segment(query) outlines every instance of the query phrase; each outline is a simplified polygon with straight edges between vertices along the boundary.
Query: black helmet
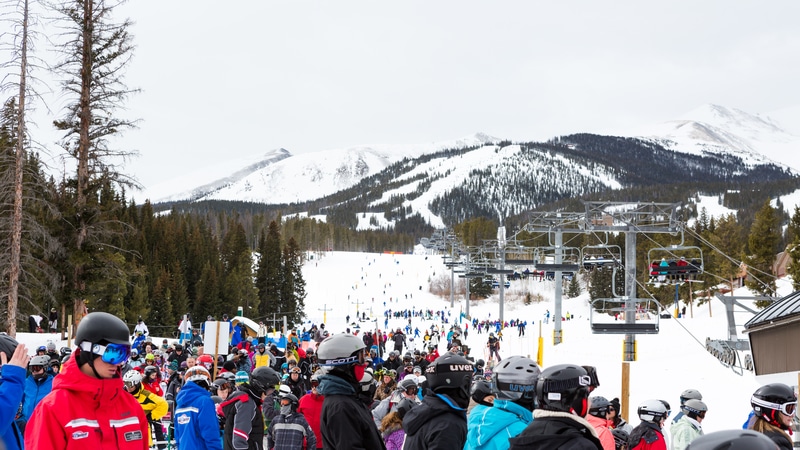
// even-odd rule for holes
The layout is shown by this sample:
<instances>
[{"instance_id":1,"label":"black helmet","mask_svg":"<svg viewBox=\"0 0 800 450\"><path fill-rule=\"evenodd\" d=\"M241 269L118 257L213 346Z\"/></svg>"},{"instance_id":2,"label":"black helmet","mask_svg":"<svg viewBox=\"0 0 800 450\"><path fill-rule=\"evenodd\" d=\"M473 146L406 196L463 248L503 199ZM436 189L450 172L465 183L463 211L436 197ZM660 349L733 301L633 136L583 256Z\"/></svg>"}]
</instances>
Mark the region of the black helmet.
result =
<instances>
[{"instance_id":1,"label":"black helmet","mask_svg":"<svg viewBox=\"0 0 800 450\"><path fill-rule=\"evenodd\" d=\"M469 402L469 394L471 386L474 369L473 365L465 358L451 352L447 352L435 360L426 368L425 373L426 380L431 390L438 393L444 389L449 394L454 394L454 398L461 407L466 408Z\"/></svg>"},{"instance_id":2,"label":"black helmet","mask_svg":"<svg viewBox=\"0 0 800 450\"><path fill-rule=\"evenodd\" d=\"M18 345L18 341L4 332L0 334L0 351L5 353L8 359L10 360Z\"/></svg>"},{"instance_id":3,"label":"black helmet","mask_svg":"<svg viewBox=\"0 0 800 450\"><path fill-rule=\"evenodd\" d=\"M686 450L774 450L777 448L775 443L764 434L750 430L735 429L715 432L699 436L690 443Z\"/></svg>"},{"instance_id":4,"label":"black helmet","mask_svg":"<svg viewBox=\"0 0 800 450\"><path fill-rule=\"evenodd\" d=\"M536 390L537 399L541 408L547 410L573 413L584 418L588 410L588 404L587 400L592 379L583 367L570 364L560 364L548 368L541 373Z\"/></svg>"},{"instance_id":5,"label":"black helmet","mask_svg":"<svg viewBox=\"0 0 800 450\"><path fill-rule=\"evenodd\" d=\"M298 398L294 395L290 393L283 393L279 395L279 399L288 399L293 406L297 406L298 404Z\"/></svg>"},{"instance_id":6,"label":"black helmet","mask_svg":"<svg viewBox=\"0 0 800 450\"><path fill-rule=\"evenodd\" d=\"M107 343L124 344L129 344L129 330L126 324L119 318L111 314L104 312L93 312L85 316L79 323L75 337L75 341L79 346L83 342L90 342L94 344L103 344Z\"/></svg>"},{"instance_id":7,"label":"black helmet","mask_svg":"<svg viewBox=\"0 0 800 450\"><path fill-rule=\"evenodd\" d=\"M797 406L797 397L791 387L781 383L774 383L765 385L756 390L751 398L751 404L756 416L762 418L775 426L785 429L787 428L778 418L778 412L782 412L786 415L793 416Z\"/></svg>"},{"instance_id":8,"label":"black helmet","mask_svg":"<svg viewBox=\"0 0 800 450\"><path fill-rule=\"evenodd\" d=\"M611 432L615 442L616 449L627 449L629 436L628 432L622 429L618 428L612 428Z\"/></svg>"},{"instance_id":9,"label":"black helmet","mask_svg":"<svg viewBox=\"0 0 800 450\"><path fill-rule=\"evenodd\" d=\"M521 356L511 356L504 359L496 365L492 374L492 381L493 391L496 398L504 400L510 400L530 410L533 410L534 404L536 383L541 372L540 368L532 359Z\"/></svg>"},{"instance_id":10,"label":"black helmet","mask_svg":"<svg viewBox=\"0 0 800 450\"><path fill-rule=\"evenodd\" d=\"M638 408L637 413L640 419L645 422L658 423L663 420L668 416L667 408L663 401L657 399L645 400Z\"/></svg>"},{"instance_id":11,"label":"black helmet","mask_svg":"<svg viewBox=\"0 0 800 450\"><path fill-rule=\"evenodd\" d=\"M482 359L478 359L475 364L477 368L483 368L485 365L485 361Z\"/></svg>"},{"instance_id":12,"label":"black helmet","mask_svg":"<svg viewBox=\"0 0 800 450\"><path fill-rule=\"evenodd\" d=\"M405 391L406 389L413 388L411 387L417 388L418 384L416 380L411 377L406 377L398 383L396 389L399 391Z\"/></svg>"},{"instance_id":13,"label":"black helmet","mask_svg":"<svg viewBox=\"0 0 800 450\"><path fill-rule=\"evenodd\" d=\"M492 391L492 385L490 382L483 379L478 379L473 382L470 393L472 400L479 404L491 407L493 404L484 400L486 396L494 395Z\"/></svg>"},{"instance_id":14,"label":"black helmet","mask_svg":"<svg viewBox=\"0 0 800 450\"><path fill-rule=\"evenodd\" d=\"M391 412L396 412L400 419L403 419L406 413L412 409L416 404L414 401L407 398L404 398L399 402L392 407Z\"/></svg>"},{"instance_id":15,"label":"black helmet","mask_svg":"<svg viewBox=\"0 0 800 450\"><path fill-rule=\"evenodd\" d=\"M273 388L280 383L280 375L273 369L266 366L255 368L251 374L249 383L257 395L265 393L269 390L267 389Z\"/></svg>"},{"instance_id":16,"label":"black helmet","mask_svg":"<svg viewBox=\"0 0 800 450\"><path fill-rule=\"evenodd\" d=\"M596 417L600 418L605 419L608 411L611 404L609 400L604 397L600 396L594 396L589 398L590 407L588 413Z\"/></svg>"}]
</instances>

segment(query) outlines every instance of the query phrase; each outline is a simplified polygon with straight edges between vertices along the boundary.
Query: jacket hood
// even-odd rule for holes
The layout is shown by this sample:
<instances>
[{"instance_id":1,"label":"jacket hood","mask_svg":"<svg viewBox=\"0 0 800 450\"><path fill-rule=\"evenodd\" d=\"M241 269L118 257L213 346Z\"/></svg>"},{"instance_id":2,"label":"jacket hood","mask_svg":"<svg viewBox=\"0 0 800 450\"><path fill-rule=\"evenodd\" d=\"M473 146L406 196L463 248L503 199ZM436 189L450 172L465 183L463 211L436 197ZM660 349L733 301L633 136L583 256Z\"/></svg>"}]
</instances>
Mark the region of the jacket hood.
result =
<instances>
[{"instance_id":1,"label":"jacket hood","mask_svg":"<svg viewBox=\"0 0 800 450\"><path fill-rule=\"evenodd\" d=\"M469 416L469 440L475 439L477 446L485 445L493 439L498 433L505 432L512 424L521 422L526 425L532 421L532 412L509 400L494 399L494 406L480 409L473 409Z\"/></svg>"},{"instance_id":2,"label":"jacket hood","mask_svg":"<svg viewBox=\"0 0 800 450\"><path fill-rule=\"evenodd\" d=\"M317 389L318 393L325 396L332 395L354 395L356 392L354 387L347 381L339 377L331 375L325 375L320 378L320 383Z\"/></svg>"},{"instance_id":3,"label":"jacket hood","mask_svg":"<svg viewBox=\"0 0 800 450\"><path fill-rule=\"evenodd\" d=\"M210 392L204 389L195 383L193 382L187 382L181 389L176 397L176 403L183 405L188 404L196 404L197 399L201 397L210 397Z\"/></svg>"},{"instance_id":4,"label":"jacket hood","mask_svg":"<svg viewBox=\"0 0 800 450\"><path fill-rule=\"evenodd\" d=\"M124 389L124 384L122 378L118 376L110 379L100 379L88 376L83 373L78 366L76 360L78 352L74 352L68 360L63 366L60 374L53 379L52 390L64 390L85 393L81 398L90 398L97 404L102 404L116 401L124 395L130 395Z\"/></svg>"},{"instance_id":5,"label":"jacket hood","mask_svg":"<svg viewBox=\"0 0 800 450\"><path fill-rule=\"evenodd\" d=\"M454 401L444 394L436 394L431 391L427 391L422 403L409 411L404 418L403 423L403 427L407 434L414 434L426 423L435 417L445 414L454 414L466 422L466 410L458 406Z\"/></svg>"}]
</instances>

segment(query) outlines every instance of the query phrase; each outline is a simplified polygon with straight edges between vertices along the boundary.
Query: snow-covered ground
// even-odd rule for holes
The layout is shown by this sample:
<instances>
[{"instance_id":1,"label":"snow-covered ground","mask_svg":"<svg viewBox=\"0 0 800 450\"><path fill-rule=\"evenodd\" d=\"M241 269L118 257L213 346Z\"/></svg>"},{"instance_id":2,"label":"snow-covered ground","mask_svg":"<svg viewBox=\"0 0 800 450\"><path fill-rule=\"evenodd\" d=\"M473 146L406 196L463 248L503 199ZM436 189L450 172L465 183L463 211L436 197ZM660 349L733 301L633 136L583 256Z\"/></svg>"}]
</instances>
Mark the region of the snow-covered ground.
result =
<instances>
[{"instance_id":1,"label":"snow-covered ground","mask_svg":"<svg viewBox=\"0 0 800 450\"><path fill-rule=\"evenodd\" d=\"M639 422L635 414L636 405L649 398L660 398L670 402L674 414L678 409L678 395L687 388L699 389L710 410L703 426L707 432L741 427L750 409L749 397L758 386L767 382L748 372L740 375L724 367L705 350L705 338L726 339L727 328L723 305L716 299L709 305L694 305L684 319L661 319L659 335L637 335L638 360L630 364L630 421L634 425ZM419 254L409 255L329 252L315 255L305 265L304 274L307 284L306 312L309 324L325 321L326 328L334 332L343 332L347 326L346 315L355 323L356 312L366 314L369 320L357 323L363 331L384 327L383 309L420 308L449 311L451 323L466 306L462 296L456 296L454 308L450 308L449 297L442 298L429 293L430 283L451 276L439 256ZM573 320L563 322L563 344L553 346L553 323L539 324L546 310L553 311L554 282L514 281L505 293L504 320L519 319L528 322L526 335L519 338L516 327L505 330L501 350L502 357L519 354L535 358L540 327L544 342L544 367L565 362L597 366L601 386L595 393L609 398L621 396L622 336L591 334L586 293L575 299L564 299L562 312L574 314ZM497 295L486 300L470 302L470 314L480 319L497 318L499 309ZM470 324L467 342L474 357L482 357L488 335L475 333ZM21 333L17 336L33 352L36 346L45 344L54 335ZM544 301L525 306L520 299L526 290L541 295ZM791 293L791 284L782 279L778 284L781 296ZM414 320L412 324L424 333L424 328L439 322ZM751 314L737 314L738 332ZM796 385L797 374L786 374L781 381ZM390 328L404 327L408 321L391 319ZM421 339L414 339L411 344L422 347ZM746 290L738 290L735 295L748 295Z\"/></svg>"}]
</instances>

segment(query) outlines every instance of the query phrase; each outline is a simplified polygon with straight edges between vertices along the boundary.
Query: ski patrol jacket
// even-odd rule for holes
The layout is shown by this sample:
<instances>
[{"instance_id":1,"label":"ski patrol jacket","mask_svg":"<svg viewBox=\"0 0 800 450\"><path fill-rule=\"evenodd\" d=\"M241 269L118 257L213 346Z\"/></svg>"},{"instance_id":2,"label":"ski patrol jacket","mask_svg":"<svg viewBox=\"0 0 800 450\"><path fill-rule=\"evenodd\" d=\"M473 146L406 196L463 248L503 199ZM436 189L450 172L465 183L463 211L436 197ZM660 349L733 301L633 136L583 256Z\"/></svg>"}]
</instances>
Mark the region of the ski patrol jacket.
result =
<instances>
[{"instance_id":1,"label":"ski patrol jacket","mask_svg":"<svg viewBox=\"0 0 800 450\"><path fill-rule=\"evenodd\" d=\"M18 450L23 448L23 436L15 420L15 416L22 400L26 369L16 366L5 364L0 369L0 438L5 445L6 450Z\"/></svg>"},{"instance_id":2,"label":"ski patrol jacket","mask_svg":"<svg viewBox=\"0 0 800 450\"><path fill-rule=\"evenodd\" d=\"M223 402L219 406L225 419L223 446L224 450L263 450L264 430L264 424L260 398L252 393L248 384L244 383Z\"/></svg>"},{"instance_id":3,"label":"ski patrol jacket","mask_svg":"<svg viewBox=\"0 0 800 450\"><path fill-rule=\"evenodd\" d=\"M143 410L135 398L126 392L121 378L99 379L85 375L77 366L76 358L80 351L76 351L64 365L62 371L53 381L53 389L36 407L26 427L25 438L25 449L30 450L112 450L148 450L148 424Z\"/></svg>"},{"instance_id":4,"label":"ski patrol jacket","mask_svg":"<svg viewBox=\"0 0 800 450\"><path fill-rule=\"evenodd\" d=\"M378 450L385 449L385 444L377 428L374 424L369 411L365 404L358 399L356 395L355 387L342 378L332 375L320 376L320 384L317 389L324 398L321 416L321 430L323 441L323 448L327 450Z\"/></svg>"},{"instance_id":5,"label":"ski patrol jacket","mask_svg":"<svg viewBox=\"0 0 800 450\"><path fill-rule=\"evenodd\" d=\"M219 431L219 424L215 410L215 405L209 392L193 382L187 382L176 397L176 407L173 420L177 447L198 450L222 450L222 441Z\"/></svg>"},{"instance_id":6,"label":"ski patrol jacket","mask_svg":"<svg viewBox=\"0 0 800 450\"><path fill-rule=\"evenodd\" d=\"M23 400L22 416L26 422L30 417L35 407L52 389L53 376L48 374L47 376L41 379L37 379L30 374L25 380Z\"/></svg>"},{"instance_id":7,"label":"ski patrol jacket","mask_svg":"<svg viewBox=\"0 0 800 450\"><path fill-rule=\"evenodd\" d=\"M467 440L463 450L504 450L509 448L509 439L518 435L524 430L533 419L531 411L509 400L494 399L493 407L473 408L468 417L467 430Z\"/></svg>"},{"instance_id":8,"label":"ski patrol jacket","mask_svg":"<svg viewBox=\"0 0 800 450\"><path fill-rule=\"evenodd\" d=\"M533 410L533 420L520 435L510 440L510 449L515 450L604 450L592 426L583 418L573 414L555 411L543 410Z\"/></svg>"},{"instance_id":9,"label":"ski patrol jacket","mask_svg":"<svg viewBox=\"0 0 800 450\"><path fill-rule=\"evenodd\" d=\"M467 426L466 411L455 403L450 397L427 390L421 404L411 409L405 416L403 422L403 427L406 433L406 442L404 448L410 450L426 449L431 450L456 450L464 448L467 435Z\"/></svg>"}]
</instances>

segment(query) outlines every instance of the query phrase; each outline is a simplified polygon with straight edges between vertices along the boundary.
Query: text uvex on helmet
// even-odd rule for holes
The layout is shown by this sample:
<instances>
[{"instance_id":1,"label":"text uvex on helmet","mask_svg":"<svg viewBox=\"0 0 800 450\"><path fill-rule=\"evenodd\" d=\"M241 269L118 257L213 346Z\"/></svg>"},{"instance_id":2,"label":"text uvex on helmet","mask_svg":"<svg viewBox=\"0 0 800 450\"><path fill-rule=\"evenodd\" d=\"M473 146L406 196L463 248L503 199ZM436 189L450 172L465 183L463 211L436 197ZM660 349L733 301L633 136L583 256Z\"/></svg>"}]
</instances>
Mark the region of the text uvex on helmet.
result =
<instances>
[{"instance_id":1,"label":"text uvex on helmet","mask_svg":"<svg viewBox=\"0 0 800 450\"><path fill-rule=\"evenodd\" d=\"M363 362L363 351L366 347L363 341L359 338L351 334L337 334L322 341L319 345L317 351L317 358L320 366L337 366L355 364Z\"/></svg>"},{"instance_id":2,"label":"text uvex on helmet","mask_svg":"<svg viewBox=\"0 0 800 450\"><path fill-rule=\"evenodd\" d=\"M258 394L267 393L269 389L273 389L276 385L280 384L280 375L273 369L269 367L263 366L255 369L251 374L249 383L252 388L254 388L254 393Z\"/></svg>"},{"instance_id":3,"label":"text uvex on helmet","mask_svg":"<svg viewBox=\"0 0 800 450\"><path fill-rule=\"evenodd\" d=\"M699 436L690 443L686 450L774 450L777 448L775 443L765 435L755 431L738 429L732 430L718 431Z\"/></svg>"},{"instance_id":4,"label":"text uvex on helmet","mask_svg":"<svg viewBox=\"0 0 800 450\"><path fill-rule=\"evenodd\" d=\"M493 404L484 400L487 396L494 395L492 391L492 386L490 382L483 379L478 379L473 382L471 388L470 395L473 401L477 402L476 403L491 407Z\"/></svg>"},{"instance_id":5,"label":"text uvex on helmet","mask_svg":"<svg viewBox=\"0 0 800 450\"><path fill-rule=\"evenodd\" d=\"M444 391L454 397L453 399L461 406L467 408L469 401L469 396L474 370L473 364L464 357L451 352L447 352L429 364L425 371L426 380L430 389L435 393L439 393Z\"/></svg>"},{"instance_id":6,"label":"text uvex on helmet","mask_svg":"<svg viewBox=\"0 0 800 450\"><path fill-rule=\"evenodd\" d=\"M600 396L594 396L589 398L590 407L588 413L593 416L600 418L605 419L611 404L609 400L604 397Z\"/></svg>"},{"instance_id":7,"label":"text uvex on helmet","mask_svg":"<svg viewBox=\"0 0 800 450\"><path fill-rule=\"evenodd\" d=\"M532 410L535 402L535 396L536 383L541 373L540 369L536 362L529 358L515 355L506 358L496 365L492 374L492 384L495 397L499 399L512 401Z\"/></svg>"},{"instance_id":8,"label":"text uvex on helmet","mask_svg":"<svg viewBox=\"0 0 800 450\"><path fill-rule=\"evenodd\" d=\"M700 400L694 399L688 399L684 404L682 408L687 416L695 420L698 417L704 417L708 409L706 404Z\"/></svg>"},{"instance_id":9,"label":"text uvex on helmet","mask_svg":"<svg viewBox=\"0 0 800 450\"><path fill-rule=\"evenodd\" d=\"M658 423L662 420L666 419L667 415L667 408L661 400L655 399L645 400L642 404L640 404L637 410L637 414L642 421L654 423Z\"/></svg>"},{"instance_id":10,"label":"text uvex on helmet","mask_svg":"<svg viewBox=\"0 0 800 450\"><path fill-rule=\"evenodd\" d=\"M539 407L547 410L573 413L584 418L588 410L588 397L591 384L591 378L582 366L571 364L560 364L545 369L541 374L537 383L536 393Z\"/></svg>"},{"instance_id":11,"label":"text uvex on helmet","mask_svg":"<svg viewBox=\"0 0 800 450\"><path fill-rule=\"evenodd\" d=\"M766 384L755 391L751 398L751 405L757 417L761 417L773 425L785 429L787 428L779 418L778 413L781 412L786 415L793 416L797 406L797 396L792 388L782 383Z\"/></svg>"},{"instance_id":12,"label":"text uvex on helmet","mask_svg":"<svg viewBox=\"0 0 800 450\"><path fill-rule=\"evenodd\" d=\"M205 389L209 389L211 382L211 377L209 372L204 366L200 365L196 365L192 367L187 369L184 378L185 382L193 382L197 384Z\"/></svg>"}]
</instances>

